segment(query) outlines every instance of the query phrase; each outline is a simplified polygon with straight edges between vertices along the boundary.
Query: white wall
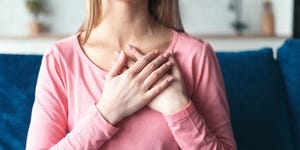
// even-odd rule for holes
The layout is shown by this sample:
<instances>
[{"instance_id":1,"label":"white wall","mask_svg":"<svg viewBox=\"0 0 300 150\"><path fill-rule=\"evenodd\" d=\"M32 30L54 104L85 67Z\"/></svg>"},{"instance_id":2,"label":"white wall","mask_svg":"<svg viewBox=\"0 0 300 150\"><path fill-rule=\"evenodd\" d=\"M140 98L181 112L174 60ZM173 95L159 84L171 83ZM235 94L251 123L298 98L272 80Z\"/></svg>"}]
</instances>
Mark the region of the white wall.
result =
<instances>
[{"instance_id":1,"label":"white wall","mask_svg":"<svg viewBox=\"0 0 300 150\"><path fill-rule=\"evenodd\" d=\"M229 11L228 6L229 0L181 0L182 15L185 27L188 32L196 34L234 34L233 30L230 25L234 18L233 13ZM41 20L49 27L50 31L56 34L61 34L66 35L74 33L80 25L83 19L85 11L85 0L45 0L47 9L47 13L41 16ZM25 6L25 0L0 0L0 35L26 35L28 32L27 25L31 18L31 16L28 12ZM274 3L274 7L276 18L276 33L279 35L291 35L292 27L292 0L272 0ZM254 34L259 34L260 30L262 6L262 0L242 0L244 9L243 16L244 22L248 24L249 28L244 32Z\"/></svg>"},{"instance_id":2,"label":"white wall","mask_svg":"<svg viewBox=\"0 0 300 150\"><path fill-rule=\"evenodd\" d=\"M80 26L81 25L85 15L85 1L87 0L45 0L43 1L47 1L47 6L48 14L43 16L42 17L43 22L44 22L49 25L51 32L59 34L65 34L63 35L71 34L77 31Z\"/></svg>"},{"instance_id":3,"label":"white wall","mask_svg":"<svg viewBox=\"0 0 300 150\"><path fill-rule=\"evenodd\" d=\"M69 35L75 32L81 24L84 16L85 9L84 5L86 0L44 0L46 5L46 12L40 16L41 21L48 26L51 32L55 34ZM11 36L26 35L29 33L28 28L28 23L32 20L32 16L26 8L25 4L25 0L0 0L0 36L7 36L7 35Z\"/></svg>"},{"instance_id":4,"label":"white wall","mask_svg":"<svg viewBox=\"0 0 300 150\"><path fill-rule=\"evenodd\" d=\"M57 41L61 39L57 37L53 37L51 38L10 38L0 39L0 54L42 54L46 51L48 47Z\"/></svg>"},{"instance_id":5,"label":"white wall","mask_svg":"<svg viewBox=\"0 0 300 150\"><path fill-rule=\"evenodd\" d=\"M232 34L233 31L230 26L230 22L233 18L233 15L230 14L228 10L228 0L181 0L180 3L182 19L184 26L186 30L187 31L191 33L204 34Z\"/></svg>"},{"instance_id":6,"label":"white wall","mask_svg":"<svg viewBox=\"0 0 300 150\"><path fill-rule=\"evenodd\" d=\"M63 37L74 33L82 23L85 11L85 0L45 0L47 9L47 13L43 14L40 18L45 25L49 26L51 33L64 36L59 36L39 38L25 38L28 33L28 23L32 17L28 12L25 6L25 0L0 0L0 53L12 53L31 54L29 53L39 54L43 53L48 46ZM184 25L186 30L190 33L198 35L198 36L210 34L222 35L227 34L234 34L234 31L230 25L234 18L233 13L229 11L228 6L229 0L180 0ZM216 38L206 37L205 40L211 43L216 50L228 51L232 51L248 49L252 49L269 46L275 50L282 44L285 39L283 38L256 38L255 36L251 38ZM287 36L291 35L292 29L292 0L272 0L274 3L276 30L277 35ZM243 21L248 24L249 28L244 32L251 34L259 34L260 30L262 6L262 0L243 0L243 5L244 9L243 16Z\"/></svg>"},{"instance_id":7,"label":"white wall","mask_svg":"<svg viewBox=\"0 0 300 150\"><path fill-rule=\"evenodd\" d=\"M276 17L275 19L276 31L278 35L291 35L292 33L293 23L292 25L293 19L293 14L292 16L293 10L293 6L294 0L272 0L274 4L274 8Z\"/></svg>"},{"instance_id":8,"label":"white wall","mask_svg":"<svg viewBox=\"0 0 300 150\"><path fill-rule=\"evenodd\" d=\"M215 34L219 35L226 34L233 34L234 30L232 29L231 24L235 17L233 13L228 9L229 1L231 0L181 0L180 3L181 3L182 13L184 25L187 31L191 33L202 34ZM293 0L270 0L273 2L275 17L275 28L277 35L282 36L288 36L292 34L292 26ZM242 0L242 5L243 9L242 16L242 20L249 26L245 31L246 34L259 34L261 30L261 16L263 9L262 0Z\"/></svg>"}]
</instances>

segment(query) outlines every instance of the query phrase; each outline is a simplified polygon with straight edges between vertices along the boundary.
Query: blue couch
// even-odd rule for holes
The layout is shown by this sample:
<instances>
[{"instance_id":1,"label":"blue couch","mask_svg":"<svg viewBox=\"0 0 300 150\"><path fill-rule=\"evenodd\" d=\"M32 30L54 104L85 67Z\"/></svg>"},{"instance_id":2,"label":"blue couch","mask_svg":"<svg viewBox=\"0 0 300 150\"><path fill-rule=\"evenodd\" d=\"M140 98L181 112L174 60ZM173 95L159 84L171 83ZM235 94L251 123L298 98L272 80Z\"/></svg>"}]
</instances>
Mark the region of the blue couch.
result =
<instances>
[{"instance_id":1,"label":"blue couch","mask_svg":"<svg viewBox=\"0 0 300 150\"><path fill-rule=\"evenodd\" d=\"M289 150L300 149L300 40L293 40L291 39L286 41L278 51L278 59L274 59L272 49L266 48L254 51L232 52L218 52L217 54L224 78L231 114L232 124L235 137L240 150ZM30 120L31 110L34 98L35 85L42 56L38 55L12 55L0 54L0 150L5 149L24 149L25 145L27 132Z\"/></svg>"}]
</instances>

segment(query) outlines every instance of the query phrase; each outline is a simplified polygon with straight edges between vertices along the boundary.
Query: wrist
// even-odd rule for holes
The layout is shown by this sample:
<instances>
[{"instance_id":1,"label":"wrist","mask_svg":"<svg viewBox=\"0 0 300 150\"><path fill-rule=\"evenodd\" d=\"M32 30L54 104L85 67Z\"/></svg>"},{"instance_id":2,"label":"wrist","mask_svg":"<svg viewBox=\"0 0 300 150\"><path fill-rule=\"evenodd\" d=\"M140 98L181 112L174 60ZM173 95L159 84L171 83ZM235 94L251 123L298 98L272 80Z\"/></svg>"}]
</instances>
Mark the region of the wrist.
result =
<instances>
[{"instance_id":1,"label":"wrist","mask_svg":"<svg viewBox=\"0 0 300 150\"><path fill-rule=\"evenodd\" d=\"M161 112L165 115L170 115L175 114L185 108L186 108L186 107L189 103L190 100L185 96L179 96L176 98L177 99L173 101L171 105L168 106L165 112Z\"/></svg>"},{"instance_id":2,"label":"wrist","mask_svg":"<svg viewBox=\"0 0 300 150\"><path fill-rule=\"evenodd\" d=\"M107 109L102 105L101 104L100 102L98 102L96 106L99 112L106 121L112 125L115 125L116 124L121 120L119 116L121 115L117 115L117 114L115 111L111 111Z\"/></svg>"}]
</instances>

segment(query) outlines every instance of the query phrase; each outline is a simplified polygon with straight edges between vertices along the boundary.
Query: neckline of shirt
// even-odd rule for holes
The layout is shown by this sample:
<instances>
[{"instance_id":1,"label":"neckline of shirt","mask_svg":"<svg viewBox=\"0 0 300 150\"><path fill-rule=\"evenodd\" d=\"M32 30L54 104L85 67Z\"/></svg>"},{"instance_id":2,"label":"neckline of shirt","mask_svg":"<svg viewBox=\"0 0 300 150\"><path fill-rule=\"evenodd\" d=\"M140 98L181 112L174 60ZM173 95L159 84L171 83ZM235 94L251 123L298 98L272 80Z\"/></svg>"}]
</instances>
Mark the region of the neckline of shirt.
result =
<instances>
[{"instance_id":1,"label":"neckline of shirt","mask_svg":"<svg viewBox=\"0 0 300 150\"><path fill-rule=\"evenodd\" d=\"M92 62L84 52L79 42L78 37L80 34L81 33L77 33L74 38L74 43L75 43L74 45L75 49L79 54L79 55L84 61L85 62L91 67L95 70L96 70L105 75L109 72L105 70L100 67L99 67L93 62ZM171 28L172 36L172 40L170 44L164 53L169 52L173 54L173 48L175 47L177 40L178 36L178 32L172 29Z\"/></svg>"}]
</instances>

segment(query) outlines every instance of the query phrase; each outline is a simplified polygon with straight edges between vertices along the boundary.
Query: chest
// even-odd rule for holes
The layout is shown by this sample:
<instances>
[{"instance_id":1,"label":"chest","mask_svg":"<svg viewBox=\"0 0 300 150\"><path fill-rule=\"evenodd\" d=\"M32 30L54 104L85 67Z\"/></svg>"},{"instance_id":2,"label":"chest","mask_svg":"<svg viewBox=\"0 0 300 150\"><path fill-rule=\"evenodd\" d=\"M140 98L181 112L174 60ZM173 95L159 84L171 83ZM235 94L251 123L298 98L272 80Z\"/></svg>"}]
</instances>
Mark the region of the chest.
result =
<instances>
[{"instance_id":1,"label":"chest","mask_svg":"<svg viewBox=\"0 0 300 150\"><path fill-rule=\"evenodd\" d=\"M87 44L83 46L83 50L86 56L93 63L99 68L105 71L109 71L111 68L113 64L112 62L117 60L119 56L120 55L115 53L116 51L120 54L120 51L124 51L128 59L128 60L135 61L137 58L132 54L134 53L130 50L126 50L126 45L124 46L115 46L104 41L100 41L100 42L92 44ZM171 42L167 39L162 40L158 41L151 39L150 39L146 41L148 42L136 42L135 44L131 44L141 53L146 54L154 50L159 50L162 52L166 51L169 47Z\"/></svg>"},{"instance_id":2,"label":"chest","mask_svg":"<svg viewBox=\"0 0 300 150\"><path fill-rule=\"evenodd\" d=\"M166 122L163 116L159 113L150 109L151 108L145 107L139 111L128 117L124 119L118 124L116 126L120 128L117 134L114 135L110 140L105 143L101 149L123 149L129 148L133 146L138 149L170 149L170 145L174 150L178 147ZM70 132L79 122L83 118L85 114L93 103L97 103L101 99L104 83L105 75L101 75L97 76L98 72L90 72L85 76L89 76L90 79L74 79L77 86L72 86L72 100L70 97L69 101L72 101L69 106L68 128ZM83 71L87 73L87 70ZM95 74L92 76L90 75Z\"/></svg>"},{"instance_id":3,"label":"chest","mask_svg":"<svg viewBox=\"0 0 300 150\"><path fill-rule=\"evenodd\" d=\"M174 149L174 150L178 149L178 146L172 135L172 134L166 122L163 117L160 113L154 111L147 107L145 107L133 115L125 119L118 124L119 129L120 128L119 132L115 135L100 148L103 149L133 149L131 148L138 149L159 149L157 150Z\"/></svg>"}]
</instances>

